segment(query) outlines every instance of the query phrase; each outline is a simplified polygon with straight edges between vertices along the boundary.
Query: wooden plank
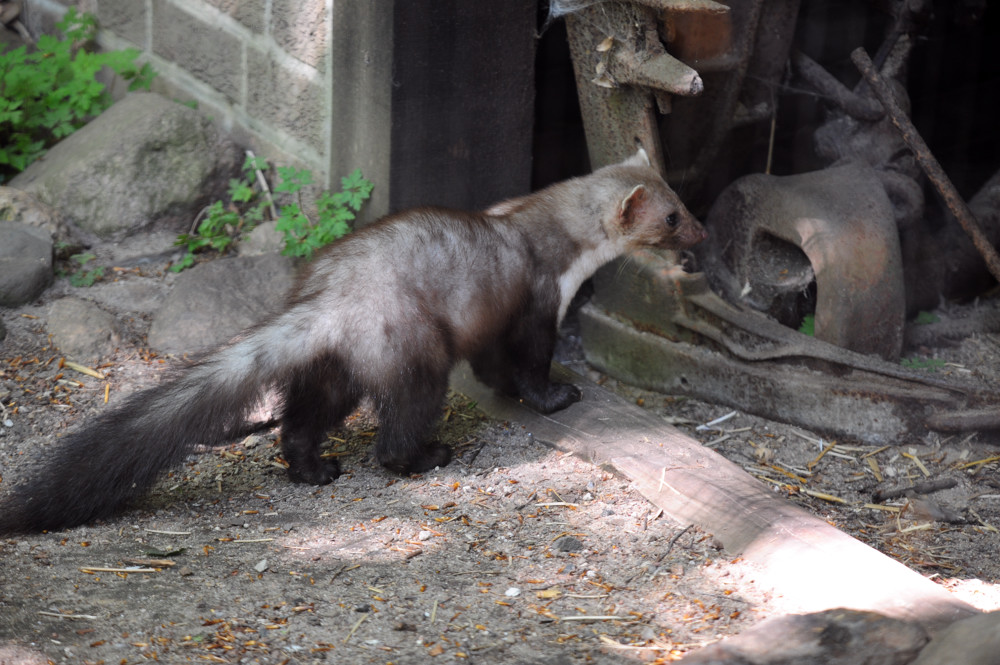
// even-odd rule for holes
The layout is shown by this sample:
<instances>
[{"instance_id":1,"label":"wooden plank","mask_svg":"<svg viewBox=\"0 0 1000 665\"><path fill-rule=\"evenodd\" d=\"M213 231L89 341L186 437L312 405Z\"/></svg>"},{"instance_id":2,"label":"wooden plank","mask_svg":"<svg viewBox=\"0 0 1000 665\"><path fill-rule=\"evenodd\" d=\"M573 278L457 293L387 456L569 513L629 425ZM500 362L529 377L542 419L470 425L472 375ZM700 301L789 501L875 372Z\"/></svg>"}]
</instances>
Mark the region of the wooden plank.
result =
<instances>
[{"instance_id":1,"label":"wooden plank","mask_svg":"<svg viewBox=\"0 0 1000 665\"><path fill-rule=\"evenodd\" d=\"M468 365L463 362L452 375L452 388L472 399L491 417L522 423L535 439L609 468L633 481L641 493L678 522L694 524L716 536L729 554L742 557L760 571L755 582L781 595L788 611L812 612L841 607L877 611L900 619L915 620L931 631L978 612L929 580L776 495L737 466L652 414L558 365L553 366L554 379L576 384L583 390L583 400L560 412L543 416L510 399L499 397L475 380Z\"/></svg>"}]
</instances>

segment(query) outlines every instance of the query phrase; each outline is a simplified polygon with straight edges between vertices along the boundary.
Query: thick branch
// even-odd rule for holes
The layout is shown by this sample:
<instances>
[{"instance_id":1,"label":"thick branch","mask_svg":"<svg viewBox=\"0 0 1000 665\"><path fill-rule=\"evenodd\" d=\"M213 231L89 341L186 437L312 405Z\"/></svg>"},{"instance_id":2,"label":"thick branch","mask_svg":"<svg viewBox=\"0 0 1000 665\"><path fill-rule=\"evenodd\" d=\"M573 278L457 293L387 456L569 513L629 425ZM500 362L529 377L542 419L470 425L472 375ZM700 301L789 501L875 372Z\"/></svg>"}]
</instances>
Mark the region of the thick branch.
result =
<instances>
[{"instance_id":1,"label":"thick branch","mask_svg":"<svg viewBox=\"0 0 1000 665\"><path fill-rule=\"evenodd\" d=\"M829 99L839 108L852 117L863 120L872 121L880 120L885 114L881 106L874 100L859 95L847 88L824 68L805 54L799 51L793 51L791 59L792 63L799 75L821 95Z\"/></svg>"},{"instance_id":2,"label":"thick branch","mask_svg":"<svg viewBox=\"0 0 1000 665\"><path fill-rule=\"evenodd\" d=\"M984 259L992 276L1000 282L1000 257L964 201L961 197L924 141L898 104L889 87L876 71L870 58L863 48L857 48L851 55L852 60L884 107L904 140L910 148L921 167L935 186Z\"/></svg>"}]
</instances>

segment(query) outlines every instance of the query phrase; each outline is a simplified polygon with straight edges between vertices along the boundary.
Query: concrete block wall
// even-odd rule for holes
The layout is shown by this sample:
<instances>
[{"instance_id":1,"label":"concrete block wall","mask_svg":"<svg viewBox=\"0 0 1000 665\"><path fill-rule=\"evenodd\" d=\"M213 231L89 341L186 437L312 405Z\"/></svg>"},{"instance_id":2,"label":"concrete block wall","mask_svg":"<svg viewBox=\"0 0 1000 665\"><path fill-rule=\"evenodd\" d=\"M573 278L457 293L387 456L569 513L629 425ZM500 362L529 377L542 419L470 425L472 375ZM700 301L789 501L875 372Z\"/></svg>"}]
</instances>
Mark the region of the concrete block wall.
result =
<instances>
[{"instance_id":1,"label":"concrete block wall","mask_svg":"<svg viewBox=\"0 0 1000 665\"><path fill-rule=\"evenodd\" d=\"M293 164L310 168L318 181L329 186L347 173L331 174L331 47L333 0L26 0L24 16L30 32L50 31L69 5L96 15L101 29L98 42L107 49L137 47L158 73L153 88L168 97L184 101L196 101L200 109L243 144L249 145L279 164Z\"/></svg>"},{"instance_id":2,"label":"concrete block wall","mask_svg":"<svg viewBox=\"0 0 1000 665\"><path fill-rule=\"evenodd\" d=\"M429 204L472 209L527 192L530 187L537 0L26 0L24 19L31 33L49 32L70 4L95 15L101 28L98 41L105 48L137 47L158 72L153 89L181 102L192 100L226 132L276 164L311 168L317 185L339 190L339 179L358 167L376 187L358 219L362 224L399 209Z\"/></svg>"}]
</instances>

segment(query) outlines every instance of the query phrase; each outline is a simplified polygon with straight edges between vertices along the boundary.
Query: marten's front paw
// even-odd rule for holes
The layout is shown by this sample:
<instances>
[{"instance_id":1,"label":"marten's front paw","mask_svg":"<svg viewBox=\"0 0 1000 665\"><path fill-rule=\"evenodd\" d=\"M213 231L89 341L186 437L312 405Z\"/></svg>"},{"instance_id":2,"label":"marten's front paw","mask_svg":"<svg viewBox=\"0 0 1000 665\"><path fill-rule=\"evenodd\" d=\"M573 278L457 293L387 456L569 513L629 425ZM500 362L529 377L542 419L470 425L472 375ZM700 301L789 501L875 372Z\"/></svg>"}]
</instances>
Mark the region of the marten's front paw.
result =
<instances>
[{"instance_id":1,"label":"marten's front paw","mask_svg":"<svg viewBox=\"0 0 1000 665\"><path fill-rule=\"evenodd\" d=\"M434 442L429 442L422 447L419 454L405 457L397 456L390 456L380 457L379 461L385 467L400 474L419 473L431 470L437 467L444 467L452 460L452 450L449 446Z\"/></svg>"},{"instance_id":2,"label":"marten's front paw","mask_svg":"<svg viewBox=\"0 0 1000 665\"><path fill-rule=\"evenodd\" d=\"M317 465L305 465L289 466L288 471L290 479L294 482L316 485L322 485L329 484L341 474L339 463L335 460L326 460Z\"/></svg>"},{"instance_id":3,"label":"marten's front paw","mask_svg":"<svg viewBox=\"0 0 1000 665\"><path fill-rule=\"evenodd\" d=\"M551 383L548 387L546 393L542 399L537 401L529 401L530 405L543 414L547 414L564 409L576 402L582 400L582 393L580 389L574 385L562 383Z\"/></svg>"}]
</instances>

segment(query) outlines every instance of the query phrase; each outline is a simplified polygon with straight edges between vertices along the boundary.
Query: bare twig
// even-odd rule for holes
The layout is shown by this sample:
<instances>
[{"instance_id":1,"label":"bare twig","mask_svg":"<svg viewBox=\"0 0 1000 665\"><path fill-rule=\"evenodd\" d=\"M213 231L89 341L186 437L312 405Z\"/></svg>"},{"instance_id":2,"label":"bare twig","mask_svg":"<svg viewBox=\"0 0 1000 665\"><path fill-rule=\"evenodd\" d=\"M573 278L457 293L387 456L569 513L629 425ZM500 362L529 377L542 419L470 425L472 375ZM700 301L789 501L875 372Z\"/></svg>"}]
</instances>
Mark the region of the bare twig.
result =
<instances>
[{"instance_id":1,"label":"bare twig","mask_svg":"<svg viewBox=\"0 0 1000 665\"><path fill-rule=\"evenodd\" d=\"M98 371L71 361L63 359L61 363L61 366L80 373L99 379L105 379L106 377Z\"/></svg>"},{"instance_id":2,"label":"bare twig","mask_svg":"<svg viewBox=\"0 0 1000 665\"><path fill-rule=\"evenodd\" d=\"M13 28L26 43L30 44L34 44L35 40L24 25L20 20L15 20L7 27Z\"/></svg>"},{"instance_id":3,"label":"bare twig","mask_svg":"<svg viewBox=\"0 0 1000 665\"><path fill-rule=\"evenodd\" d=\"M274 202L273 197L263 172L255 166L254 169L257 181L268 202L269 207L272 219L274 220L278 219L278 213ZM255 161L256 157L252 150L246 150L246 156Z\"/></svg>"},{"instance_id":4,"label":"bare twig","mask_svg":"<svg viewBox=\"0 0 1000 665\"><path fill-rule=\"evenodd\" d=\"M364 614L353 626L347 636L344 638L343 643L347 643L357 630L363 621L364 621L368 618L369 614Z\"/></svg>"},{"instance_id":5,"label":"bare twig","mask_svg":"<svg viewBox=\"0 0 1000 665\"><path fill-rule=\"evenodd\" d=\"M44 611L38 611L38 615L73 620L95 620L100 618L94 615L72 614L68 614Z\"/></svg>"},{"instance_id":6,"label":"bare twig","mask_svg":"<svg viewBox=\"0 0 1000 665\"><path fill-rule=\"evenodd\" d=\"M667 546L667 547L657 560L658 563L663 561L670 552L680 537L690 530L695 525L689 524L671 538Z\"/></svg>"},{"instance_id":7,"label":"bare twig","mask_svg":"<svg viewBox=\"0 0 1000 665\"><path fill-rule=\"evenodd\" d=\"M911 492L917 494L928 494L937 491L948 489L957 485L958 481L953 478L937 478L914 484L911 486L876 491L873 496L873 501L877 502L881 502L903 496Z\"/></svg>"},{"instance_id":8,"label":"bare twig","mask_svg":"<svg viewBox=\"0 0 1000 665\"><path fill-rule=\"evenodd\" d=\"M803 53L796 50L791 54L791 62L798 74L813 88L822 96L830 101L850 116L861 120L876 121L884 117L885 113L882 108L876 101L853 92L831 74L822 66Z\"/></svg>"},{"instance_id":9,"label":"bare twig","mask_svg":"<svg viewBox=\"0 0 1000 665\"><path fill-rule=\"evenodd\" d=\"M928 147L897 102L891 90L875 69L873 64L866 51L862 47L852 51L851 58L874 93L880 100L903 139L910 148L921 167L935 186L952 212L968 235L986 263L991 274L1000 282L1000 256L992 245L969 208L961 197Z\"/></svg>"}]
</instances>

